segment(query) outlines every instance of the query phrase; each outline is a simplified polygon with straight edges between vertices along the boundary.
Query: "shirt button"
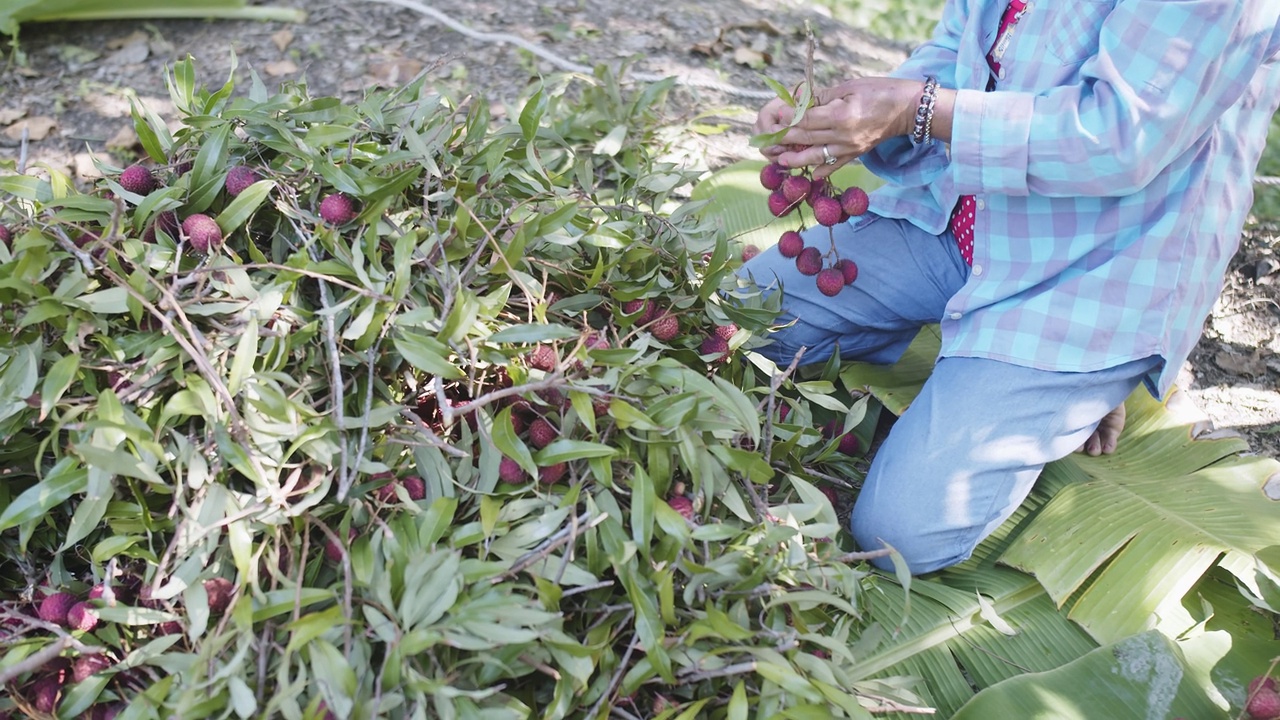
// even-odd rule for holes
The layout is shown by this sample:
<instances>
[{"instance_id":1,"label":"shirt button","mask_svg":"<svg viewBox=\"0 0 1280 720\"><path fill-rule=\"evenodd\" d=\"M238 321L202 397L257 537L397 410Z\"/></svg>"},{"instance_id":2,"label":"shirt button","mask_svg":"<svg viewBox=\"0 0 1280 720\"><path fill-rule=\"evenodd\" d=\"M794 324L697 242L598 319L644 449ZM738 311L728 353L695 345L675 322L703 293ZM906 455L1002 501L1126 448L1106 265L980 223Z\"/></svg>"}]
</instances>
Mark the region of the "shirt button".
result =
<instances>
[{"instance_id":1,"label":"shirt button","mask_svg":"<svg viewBox=\"0 0 1280 720\"><path fill-rule=\"evenodd\" d=\"M985 210L985 201L980 198L976 200L976 208L979 210Z\"/></svg>"},{"instance_id":2,"label":"shirt button","mask_svg":"<svg viewBox=\"0 0 1280 720\"><path fill-rule=\"evenodd\" d=\"M972 275L976 277L982 275L983 269L981 265L977 264L972 266Z\"/></svg>"},{"instance_id":3,"label":"shirt button","mask_svg":"<svg viewBox=\"0 0 1280 720\"><path fill-rule=\"evenodd\" d=\"M962 313L958 312L953 312L949 314L949 318L953 320L958 320L962 318Z\"/></svg>"},{"instance_id":4,"label":"shirt button","mask_svg":"<svg viewBox=\"0 0 1280 720\"><path fill-rule=\"evenodd\" d=\"M1006 71L1004 67L1001 67L997 74L997 79L1004 80L1006 77Z\"/></svg>"}]
</instances>

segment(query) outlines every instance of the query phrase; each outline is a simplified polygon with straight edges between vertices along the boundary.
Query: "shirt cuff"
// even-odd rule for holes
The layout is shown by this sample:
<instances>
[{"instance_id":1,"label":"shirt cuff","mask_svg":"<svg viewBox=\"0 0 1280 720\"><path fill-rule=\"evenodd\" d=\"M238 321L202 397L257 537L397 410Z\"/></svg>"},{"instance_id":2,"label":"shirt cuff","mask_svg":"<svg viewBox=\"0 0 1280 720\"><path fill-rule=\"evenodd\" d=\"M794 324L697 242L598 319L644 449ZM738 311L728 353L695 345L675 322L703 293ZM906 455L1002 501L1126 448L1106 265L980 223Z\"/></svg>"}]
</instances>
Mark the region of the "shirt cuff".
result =
<instances>
[{"instance_id":1,"label":"shirt cuff","mask_svg":"<svg viewBox=\"0 0 1280 720\"><path fill-rule=\"evenodd\" d=\"M1029 159L1029 138L1035 97L1028 93L1002 92L985 92L969 89L956 90L951 142L951 166L957 192L962 195L992 193L1023 197L1029 194L1027 171Z\"/></svg>"}]
</instances>

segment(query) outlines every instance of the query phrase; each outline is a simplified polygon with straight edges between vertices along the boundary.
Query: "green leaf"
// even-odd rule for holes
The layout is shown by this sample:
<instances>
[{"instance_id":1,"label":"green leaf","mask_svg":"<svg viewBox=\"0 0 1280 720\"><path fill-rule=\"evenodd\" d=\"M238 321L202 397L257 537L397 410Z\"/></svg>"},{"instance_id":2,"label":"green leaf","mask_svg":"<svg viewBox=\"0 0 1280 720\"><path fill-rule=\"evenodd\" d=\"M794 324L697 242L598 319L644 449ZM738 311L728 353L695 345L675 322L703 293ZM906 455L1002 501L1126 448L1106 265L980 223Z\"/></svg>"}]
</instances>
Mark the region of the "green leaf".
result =
<instances>
[{"instance_id":1,"label":"green leaf","mask_svg":"<svg viewBox=\"0 0 1280 720\"><path fill-rule=\"evenodd\" d=\"M656 497L651 480L643 468L637 465L634 469L631 484L631 524L632 536L642 555L648 557L652 536L654 517L654 505Z\"/></svg>"},{"instance_id":2,"label":"green leaf","mask_svg":"<svg viewBox=\"0 0 1280 720\"><path fill-rule=\"evenodd\" d=\"M83 492L87 481L87 472L76 464L72 458L63 458L50 471L45 478L23 492L6 507L0 515L0 532L32 520L38 519L76 493Z\"/></svg>"},{"instance_id":3,"label":"green leaf","mask_svg":"<svg viewBox=\"0 0 1280 720\"><path fill-rule=\"evenodd\" d=\"M258 324L255 320L247 323L246 329L238 341L229 372L227 384L228 391L233 395L238 394L245 380L253 370L254 364L258 354Z\"/></svg>"},{"instance_id":4,"label":"green leaf","mask_svg":"<svg viewBox=\"0 0 1280 720\"><path fill-rule=\"evenodd\" d=\"M537 134L538 128L547 109L548 101L543 88L539 87L537 91L532 95L521 110L518 121L525 142L532 142Z\"/></svg>"},{"instance_id":5,"label":"green leaf","mask_svg":"<svg viewBox=\"0 0 1280 720\"><path fill-rule=\"evenodd\" d=\"M260 180L247 187L219 213L216 220L225 237L229 235L243 225L248 219L261 205L277 184L271 180Z\"/></svg>"},{"instance_id":6,"label":"green leaf","mask_svg":"<svg viewBox=\"0 0 1280 720\"><path fill-rule=\"evenodd\" d=\"M435 339L408 332L402 332L392 340L397 351L413 368L447 379L458 379L465 376L461 369L448 359L451 353L447 346Z\"/></svg>"},{"instance_id":7,"label":"green leaf","mask_svg":"<svg viewBox=\"0 0 1280 720\"><path fill-rule=\"evenodd\" d=\"M493 343L532 344L542 342L578 337L580 332L567 326L556 323L541 324L535 323L509 325L489 336L488 340Z\"/></svg>"},{"instance_id":8,"label":"green leaf","mask_svg":"<svg viewBox=\"0 0 1280 720\"><path fill-rule=\"evenodd\" d=\"M61 358L48 369L41 388L41 416L45 417L61 398L73 381L80 368L80 359L78 355L70 354Z\"/></svg>"},{"instance_id":9,"label":"green leaf","mask_svg":"<svg viewBox=\"0 0 1280 720\"><path fill-rule=\"evenodd\" d=\"M617 454L617 449L608 445L587 441L559 438L535 453L535 459L541 467L571 460L600 457L611 457Z\"/></svg>"}]
</instances>

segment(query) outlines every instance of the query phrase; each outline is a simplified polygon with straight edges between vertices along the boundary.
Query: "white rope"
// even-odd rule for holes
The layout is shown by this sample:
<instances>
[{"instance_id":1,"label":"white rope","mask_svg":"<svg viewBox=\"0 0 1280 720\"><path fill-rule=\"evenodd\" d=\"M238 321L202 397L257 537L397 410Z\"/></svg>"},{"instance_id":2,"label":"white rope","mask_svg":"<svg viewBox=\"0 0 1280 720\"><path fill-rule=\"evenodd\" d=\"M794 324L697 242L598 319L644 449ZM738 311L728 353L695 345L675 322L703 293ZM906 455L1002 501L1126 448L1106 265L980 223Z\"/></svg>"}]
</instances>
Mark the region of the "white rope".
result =
<instances>
[{"instance_id":1,"label":"white rope","mask_svg":"<svg viewBox=\"0 0 1280 720\"><path fill-rule=\"evenodd\" d=\"M543 59L565 71L589 75L593 72L592 68L568 60L535 44L511 34L484 32L477 31L451 18L442 12L415 0L368 0L409 9L437 20L460 34L482 42L515 45ZM770 99L777 96L774 92L740 87L716 81L688 77L674 76L677 84L717 91L736 96L755 99ZM633 72L628 75L629 79L640 82L656 82L666 79L666 76L650 73Z\"/></svg>"},{"instance_id":2,"label":"white rope","mask_svg":"<svg viewBox=\"0 0 1280 720\"><path fill-rule=\"evenodd\" d=\"M1280 186L1280 177L1268 176L1255 176L1254 183L1262 185L1267 185Z\"/></svg>"}]
</instances>

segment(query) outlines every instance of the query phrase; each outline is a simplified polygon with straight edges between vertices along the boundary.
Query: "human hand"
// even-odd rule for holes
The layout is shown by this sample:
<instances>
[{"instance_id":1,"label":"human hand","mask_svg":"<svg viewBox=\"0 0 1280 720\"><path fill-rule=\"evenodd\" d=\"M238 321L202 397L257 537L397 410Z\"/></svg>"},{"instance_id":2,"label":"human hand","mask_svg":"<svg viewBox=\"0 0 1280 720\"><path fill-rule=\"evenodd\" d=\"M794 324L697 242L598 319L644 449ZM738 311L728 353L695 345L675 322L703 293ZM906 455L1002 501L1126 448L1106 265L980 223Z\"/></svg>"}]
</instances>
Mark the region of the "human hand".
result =
<instances>
[{"instance_id":1,"label":"human hand","mask_svg":"<svg viewBox=\"0 0 1280 720\"><path fill-rule=\"evenodd\" d=\"M919 100L921 82L874 77L854 79L833 87L820 89L815 93L816 105L807 109L799 121L791 127L796 111L780 99L771 100L760 110L755 129L757 133L776 132L791 126L780 143L761 150L766 157L787 167L814 166L813 177L826 177L843 165L861 156L886 139L911 133L914 122L914 110ZM834 162L824 162L828 153Z\"/></svg>"}]
</instances>

